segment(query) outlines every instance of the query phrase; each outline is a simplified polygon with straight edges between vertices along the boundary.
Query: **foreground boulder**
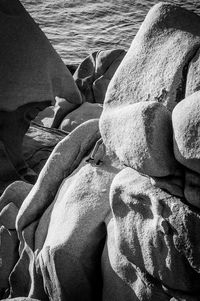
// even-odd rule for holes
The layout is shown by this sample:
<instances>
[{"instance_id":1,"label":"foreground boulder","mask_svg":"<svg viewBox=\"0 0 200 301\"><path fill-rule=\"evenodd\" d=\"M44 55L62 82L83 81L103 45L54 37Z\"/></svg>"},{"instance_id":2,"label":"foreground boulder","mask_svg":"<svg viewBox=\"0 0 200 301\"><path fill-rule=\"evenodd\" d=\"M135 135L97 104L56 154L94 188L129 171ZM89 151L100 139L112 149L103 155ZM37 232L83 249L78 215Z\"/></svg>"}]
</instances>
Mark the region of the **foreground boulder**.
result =
<instances>
[{"instance_id":1,"label":"foreground boulder","mask_svg":"<svg viewBox=\"0 0 200 301\"><path fill-rule=\"evenodd\" d=\"M130 168L126 168L117 175L112 183L110 192L113 217L108 228L108 234L107 245L104 251L103 256L104 281L105 285L104 300L139 300L141 301L152 300L158 301L163 300L199 300L200 296L200 291L199 287L200 275L199 245L198 232L200 220L200 216L198 211L188 206L179 199L151 185L149 178L142 175ZM116 290L109 290L112 286ZM109 266L105 265L106 261Z\"/></svg>"}]
</instances>

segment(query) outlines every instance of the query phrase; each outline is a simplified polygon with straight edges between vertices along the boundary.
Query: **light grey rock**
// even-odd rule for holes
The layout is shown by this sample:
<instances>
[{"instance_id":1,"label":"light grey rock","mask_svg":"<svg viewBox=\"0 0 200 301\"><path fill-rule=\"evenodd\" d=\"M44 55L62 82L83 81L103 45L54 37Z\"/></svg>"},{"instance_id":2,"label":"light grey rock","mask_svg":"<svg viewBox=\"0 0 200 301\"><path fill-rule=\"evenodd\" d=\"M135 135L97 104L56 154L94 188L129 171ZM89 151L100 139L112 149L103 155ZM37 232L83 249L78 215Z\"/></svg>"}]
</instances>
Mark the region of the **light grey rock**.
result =
<instances>
[{"instance_id":1,"label":"light grey rock","mask_svg":"<svg viewBox=\"0 0 200 301\"><path fill-rule=\"evenodd\" d=\"M84 103L72 112L67 115L63 120L59 128L64 131L69 132L70 132L73 130L82 123L88 120L93 119L99 119L100 116L103 108L101 104L97 103L90 103L86 102Z\"/></svg>"},{"instance_id":2,"label":"light grey rock","mask_svg":"<svg viewBox=\"0 0 200 301\"><path fill-rule=\"evenodd\" d=\"M109 118L101 120L101 124L100 128L103 135L103 139L107 149L114 152L118 157L122 163L150 176L161 177L173 174L178 167L173 152L173 137L171 119L171 115L164 105L150 101L148 102L141 102L125 106L121 111L121 107L112 111L111 109L107 115L109 114Z\"/></svg>"},{"instance_id":3,"label":"light grey rock","mask_svg":"<svg viewBox=\"0 0 200 301\"><path fill-rule=\"evenodd\" d=\"M151 300L169 300L174 297L174 298L186 300L199 300L199 287L200 269L198 232L200 220L199 212L182 203L180 199L169 194L158 188L151 185L149 178L142 175L130 168L126 168L115 177L110 188L110 199L113 217L108 228L107 241L108 256L104 250L103 262L107 260L110 264L110 268L103 272L105 287L114 286L112 298L115 300L138 300L142 301ZM108 288L105 295L104 300L109 300L110 297Z\"/></svg>"},{"instance_id":4,"label":"light grey rock","mask_svg":"<svg viewBox=\"0 0 200 301\"><path fill-rule=\"evenodd\" d=\"M172 113L172 120L174 136L174 153L176 158L181 164L198 173L200 173L200 166L199 162L200 156L200 138L199 134L200 106L200 92L197 91L180 102L174 109Z\"/></svg>"},{"instance_id":5,"label":"light grey rock","mask_svg":"<svg viewBox=\"0 0 200 301\"><path fill-rule=\"evenodd\" d=\"M126 52L121 49L113 49L115 50L98 51L94 52L87 57L78 67L75 72L73 76L76 83L81 93L84 102L92 102L103 103L104 101L105 94L107 90L108 85L111 79L124 57Z\"/></svg>"}]
</instances>

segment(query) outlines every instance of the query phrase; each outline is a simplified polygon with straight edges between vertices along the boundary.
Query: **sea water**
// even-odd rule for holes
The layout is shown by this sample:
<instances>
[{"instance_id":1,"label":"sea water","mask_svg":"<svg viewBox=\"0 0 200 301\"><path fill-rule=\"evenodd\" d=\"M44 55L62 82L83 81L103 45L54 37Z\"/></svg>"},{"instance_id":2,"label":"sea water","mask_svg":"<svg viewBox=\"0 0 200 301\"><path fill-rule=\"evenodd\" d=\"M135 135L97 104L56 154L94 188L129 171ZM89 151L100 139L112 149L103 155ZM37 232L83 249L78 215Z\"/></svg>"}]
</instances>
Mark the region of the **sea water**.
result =
<instances>
[{"instance_id":1,"label":"sea water","mask_svg":"<svg viewBox=\"0 0 200 301\"><path fill-rule=\"evenodd\" d=\"M131 0L56 0L21 0L22 3L41 28L45 33L66 64L79 64L86 56L94 51L101 50L116 49L118 48L128 50L131 43L146 15L151 7L160 1L152 0L154 1L146 0L143 1ZM168 0L167 2L180 5L197 13L200 15L200 1L174 0Z\"/></svg>"}]
</instances>

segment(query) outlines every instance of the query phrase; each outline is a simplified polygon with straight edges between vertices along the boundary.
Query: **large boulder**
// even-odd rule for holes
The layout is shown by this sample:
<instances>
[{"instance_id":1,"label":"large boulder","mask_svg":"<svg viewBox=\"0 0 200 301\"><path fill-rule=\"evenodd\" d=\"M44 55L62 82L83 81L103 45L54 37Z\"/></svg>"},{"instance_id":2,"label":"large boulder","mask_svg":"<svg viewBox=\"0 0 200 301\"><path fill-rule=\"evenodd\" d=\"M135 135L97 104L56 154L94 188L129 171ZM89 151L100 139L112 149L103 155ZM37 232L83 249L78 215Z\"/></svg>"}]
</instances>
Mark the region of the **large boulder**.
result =
<instances>
[{"instance_id":1,"label":"large boulder","mask_svg":"<svg viewBox=\"0 0 200 301\"><path fill-rule=\"evenodd\" d=\"M101 129L103 132L104 143L109 150L114 152L123 163L127 166L129 166L147 175L158 177L163 177L174 173L177 168L177 164L173 153L173 137L171 115L169 111L161 104L154 101L147 102L141 102L125 106L121 111L121 107L112 111L108 119L103 119L103 123L101 123Z\"/></svg>"},{"instance_id":2,"label":"large boulder","mask_svg":"<svg viewBox=\"0 0 200 301\"><path fill-rule=\"evenodd\" d=\"M1 64L0 65L0 95L1 99L0 106L0 110L12 111L23 105L28 103L39 102L46 100L54 101L55 96L62 97L75 104L81 104L81 99L80 94L71 74L42 31L26 11L18 0L9 0L1 3L0 10L1 14L0 23L1 40L0 53Z\"/></svg>"},{"instance_id":3,"label":"large boulder","mask_svg":"<svg viewBox=\"0 0 200 301\"><path fill-rule=\"evenodd\" d=\"M176 104L185 97L185 89L188 64L195 54L200 44L200 17L195 14L180 7L172 5L168 3L158 3L149 12L139 30L122 62L116 71L109 85L105 96L104 107L100 120L100 129L105 145L109 145L108 137L118 135L119 127L112 126L113 115L115 118L115 124L120 123L122 117L128 111L133 112L135 107L131 108L136 102L144 102L155 101L164 105L171 112ZM127 131L121 128L121 132L124 132L126 143L132 139ZM129 118L134 122L133 115L130 114ZM128 154L127 160L131 160L131 154ZM113 152L117 151L113 148Z\"/></svg>"},{"instance_id":4,"label":"large boulder","mask_svg":"<svg viewBox=\"0 0 200 301\"><path fill-rule=\"evenodd\" d=\"M30 124L30 120L35 118L38 112L48 106L55 101L55 96L59 96L68 100L74 108L82 103L81 95L71 74L42 31L26 11L18 0L3 1L0 5L0 88L0 139L3 143L7 154L19 177L34 183L37 177L37 175L31 171L25 163L22 153L22 144L23 138Z\"/></svg>"},{"instance_id":5,"label":"large boulder","mask_svg":"<svg viewBox=\"0 0 200 301\"><path fill-rule=\"evenodd\" d=\"M98 120L92 120L81 125L57 145L40 174L38 181L30 192L20 208L16 223L20 242L20 257L10 276L11 290L11 297L20 296L20 292L27 296L39 299L46 291L52 300L68 300L101 300L102 285L101 274L101 256L106 236L106 220L110 214L109 193L112 180L122 167L116 158L108 154L102 157L101 166L88 162L88 156L98 137Z\"/></svg>"},{"instance_id":6,"label":"large boulder","mask_svg":"<svg viewBox=\"0 0 200 301\"><path fill-rule=\"evenodd\" d=\"M162 190L151 185L150 179L146 176L142 175L130 168L126 168L117 175L112 183L110 190L111 204L113 217L108 228L107 251L105 249L103 256L104 279L105 287L104 300L139 300L141 301L152 300L158 301L163 300L169 300L174 297L177 300L199 300L200 296L199 284L200 276L199 244L198 233L200 218L199 212L183 203L179 198L170 195ZM109 291L109 287L116 288ZM106 261L109 266L105 266Z\"/></svg>"}]
</instances>

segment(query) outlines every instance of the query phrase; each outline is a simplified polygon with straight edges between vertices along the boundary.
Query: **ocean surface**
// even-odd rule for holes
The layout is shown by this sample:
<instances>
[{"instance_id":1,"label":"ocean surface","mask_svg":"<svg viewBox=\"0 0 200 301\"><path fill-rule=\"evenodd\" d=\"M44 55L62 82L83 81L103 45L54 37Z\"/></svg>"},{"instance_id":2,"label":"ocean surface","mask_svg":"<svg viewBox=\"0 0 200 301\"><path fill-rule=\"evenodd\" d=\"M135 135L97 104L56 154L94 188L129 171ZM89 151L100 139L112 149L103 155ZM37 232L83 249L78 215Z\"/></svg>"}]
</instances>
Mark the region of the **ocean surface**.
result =
<instances>
[{"instance_id":1,"label":"ocean surface","mask_svg":"<svg viewBox=\"0 0 200 301\"><path fill-rule=\"evenodd\" d=\"M146 0L142 1L132 0L76 0L21 0L22 3L41 28L45 33L66 64L78 64L89 54L97 50L104 50L121 48L127 50L145 17L150 8L159 1L155 1ZM200 15L200 0L191 1L183 0L170 0L166 2L180 5L197 13Z\"/></svg>"}]
</instances>

